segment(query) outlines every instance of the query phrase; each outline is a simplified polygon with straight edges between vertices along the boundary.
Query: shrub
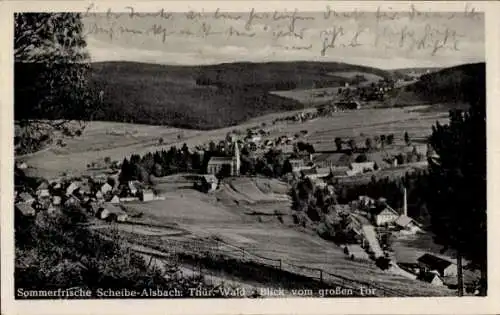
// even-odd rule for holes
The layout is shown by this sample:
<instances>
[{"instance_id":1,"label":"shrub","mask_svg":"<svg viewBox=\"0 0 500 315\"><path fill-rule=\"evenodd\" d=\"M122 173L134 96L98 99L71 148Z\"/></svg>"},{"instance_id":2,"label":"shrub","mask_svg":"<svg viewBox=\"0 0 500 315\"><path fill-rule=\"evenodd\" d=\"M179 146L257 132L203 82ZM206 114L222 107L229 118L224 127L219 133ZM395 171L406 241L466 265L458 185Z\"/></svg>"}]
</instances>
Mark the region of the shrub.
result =
<instances>
[{"instance_id":1,"label":"shrub","mask_svg":"<svg viewBox=\"0 0 500 315\"><path fill-rule=\"evenodd\" d=\"M27 220L21 217L16 217L15 244L16 248L15 263L15 287L34 290L63 289L77 287L92 290L93 298L97 297L97 288L103 288L141 290L149 288L156 289L178 289L187 296L189 288L198 287L204 284L199 277L191 277L181 278L175 265L169 263L169 267L163 271L157 266L148 267L144 259L133 252L127 247L120 245L119 238L115 233L110 239L104 239L80 224L85 221L83 212L78 208L65 208L61 213L49 214L42 212L38 213L35 220Z\"/></svg>"}]
</instances>

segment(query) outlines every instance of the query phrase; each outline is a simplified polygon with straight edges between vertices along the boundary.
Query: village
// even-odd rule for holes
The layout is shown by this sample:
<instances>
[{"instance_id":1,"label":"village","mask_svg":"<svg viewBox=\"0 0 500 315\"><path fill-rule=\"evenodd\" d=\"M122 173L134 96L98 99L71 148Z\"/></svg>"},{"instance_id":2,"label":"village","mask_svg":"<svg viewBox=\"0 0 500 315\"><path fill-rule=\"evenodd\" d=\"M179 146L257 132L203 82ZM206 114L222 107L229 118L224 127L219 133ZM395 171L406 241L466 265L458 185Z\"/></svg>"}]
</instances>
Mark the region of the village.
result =
<instances>
[{"instance_id":1,"label":"village","mask_svg":"<svg viewBox=\"0 0 500 315\"><path fill-rule=\"evenodd\" d=\"M217 151L207 161L206 166L194 176L193 188L208 194L216 192L221 184L229 178L252 176L262 176L262 174L242 174L242 159L250 157L259 158L271 151L277 151L284 156L288 170L278 174L278 179L291 183L309 182L315 191L321 191L327 198L335 194L335 190L341 178L354 178L360 175L375 174L382 169L397 168L402 163L420 163L424 154L417 152L415 146L401 158L402 153L381 159L370 158L384 146L389 147L395 140L386 141L394 135L373 139L374 145L366 141L364 147L353 146L352 141L336 140L337 150L326 153L316 152L312 146L304 142L307 135L307 131L291 136L284 135L273 139L264 128L254 128L241 138L235 133L229 134L215 146ZM360 196L346 204L335 204L333 213L321 215L322 237L338 233L339 226L331 219L333 214L342 218L342 232L344 239L336 244L341 246L347 259L361 261L374 261L378 267L417 281L423 281L439 286L456 287L456 263L448 258L429 253L423 254L414 261L399 263L387 239L426 233L422 224L409 216L407 210L406 189L402 190L403 207L397 210L393 209L384 198L375 199L367 196ZM131 220L131 215L123 205L132 202L146 202L165 199L154 190L154 185L134 178L128 179L119 168L123 166L115 161L108 161L112 169L97 175L74 178L66 178L50 181L43 180L35 190L16 189L15 204L16 211L23 216L35 216L38 211L58 212L63 207L78 207L91 216L109 222L123 223ZM215 143L198 146L194 151L204 156ZM474 290L475 277L468 277L467 290ZM427 150L427 158L432 158L434 153ZM21 163L16 166L20 169L26 168L25 164ZM184 149L192 154L193 150Z\"/></svg>"}]
</instances>

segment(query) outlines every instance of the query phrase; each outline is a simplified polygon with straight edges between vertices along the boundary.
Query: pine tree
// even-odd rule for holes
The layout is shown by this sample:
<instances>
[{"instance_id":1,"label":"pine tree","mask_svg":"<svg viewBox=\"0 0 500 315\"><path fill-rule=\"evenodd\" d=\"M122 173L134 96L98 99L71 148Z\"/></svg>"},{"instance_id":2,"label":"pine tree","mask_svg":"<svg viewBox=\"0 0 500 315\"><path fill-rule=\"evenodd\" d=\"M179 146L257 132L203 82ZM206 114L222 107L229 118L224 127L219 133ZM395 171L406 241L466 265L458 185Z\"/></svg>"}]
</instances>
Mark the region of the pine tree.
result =
<instances>
[{"instance_id":1,"label":"pine tree","mask_svg":"<svg viewBox=\"0 0 500 315\"><path fill-rule=\"evenodd\" d=\"M408 132L405 131L404 136L404 140L407 145L411 144L410 143L410 138Z\"/></svg>"},{"instance_id":2,"label":"pine tree","mask_svg":"<svg viewBox=\"0 0 500 315\"><path fill-rule=\"evenodd\" d=\"M456 110L450 112L450 122L446 125L435 124L430 138L430 142L438 157L429 157L429 180L427 194L427 206L431 217L432 229L436 236L436 242L456 251L458 272L459 294L463 294L462 266L462 257L469 259L481 272L481 294L486 295L487 250L486 237L486 126L484 82L478 81L478 90L469 90L471 107L467 113Z\"/></svg>"},{"instance_id":3,"label":"pine tree","mask_svg":"<svg viewBox=\"0 0 500 315\"><path fill-rule=\"evenodd\" d=\"M336 144L337 151L341 151L342 149L342 144L343 142L341 138L340 137L336 137L334 141L335 141L335 146Z\"/></svg>"}]
</instances>

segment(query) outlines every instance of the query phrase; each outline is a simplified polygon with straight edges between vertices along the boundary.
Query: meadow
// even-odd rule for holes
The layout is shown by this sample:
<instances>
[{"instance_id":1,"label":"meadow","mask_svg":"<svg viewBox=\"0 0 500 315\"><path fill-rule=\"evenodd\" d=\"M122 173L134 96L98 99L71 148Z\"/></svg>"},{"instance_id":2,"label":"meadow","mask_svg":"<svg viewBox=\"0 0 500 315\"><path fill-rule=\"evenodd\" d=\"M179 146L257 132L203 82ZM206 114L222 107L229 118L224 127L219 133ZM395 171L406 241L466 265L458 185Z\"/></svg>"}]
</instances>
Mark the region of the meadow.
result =
<instances>
[{"instance_id":1,"label":"meadow","mask_svg":"<svg viewBox=\"0 0 500 315\"><path fill-rule=\"evenodd\" d=\"M438 121L445 124L448 120L446 112L426 111L422 110L424 106L414 107L367 109L349 111L336 113L330 117L323 117L301 123L295 122L280 122L273 124L275 118L291 116L301 111L295 111L266 115L252 119L236 127L230 127L205 131L181 129L169 127L93 121L89 123L82 136L68 141L65 147L55 147L31 155L23 159L30 167L29 171L34 175L52 178L60 176L64 173L78 175L88 173L87 165L97 160L102 160L107 157L113 160L121 161L124 157L128 157L132 154L143 154L163 149L167 150L173 145L181 147L184 142L190 147L206 144L211 141L223 140L228 133L236 130L245 133L248 128L263 128L271 133L265 138L274 139L283 135L291 136L303 130L308 130L307 135L301 140L313 144L316 151L330 151L335 150L334 138L340 137L346 140L352 138L364 144L365 137L393 133L396 143L402 144L404 132L408 132L412 140L424 140L431 132L431 126ZM162 144L157 143L159 138L164 139Z\"/></svg>"},{"instance_id":2,"label":"meadow","mask_svg":"<svg viewBox=\"0 0 500 315\"><path fill-rule=\"evenodd\" d=\"M347 261L341 248L311 232L302 228L289 226L276 220L260 222L254 217L245 215L241 207L230 207L216 197L185 189L165 194L165 200L133 204L129 206L142 212L145 220L154 220L157 224L176 225L181 229L191 233L183 235L171 236L158 233L160 229L155 226L150 233L146 233L144 225L139 231L131 230L129 226L123 231L128 241L133 243L141 240L141 244L155 248L185 253L211 251L215 254L220 251L229 257L246 262L265 263L278 266L276 262L280 260L283 270L292 270L319 279L319 272L306 268L322 268L326 279L330 277L354 287L372 282L374 287L400 295L425 296L442 296L452 294L449 290L435 287L422 282L417 282L389 272L378 269L373 262ZM253 178L239 178L236 185L258 189ZM252 197L261 199L260 194L267 194L261 190ZM259 275L255 275L255 280L259 279ZM273 193L268 193L270 198ZM328 276L326 272L333 274Z\"/></svg>"}]
</instances>

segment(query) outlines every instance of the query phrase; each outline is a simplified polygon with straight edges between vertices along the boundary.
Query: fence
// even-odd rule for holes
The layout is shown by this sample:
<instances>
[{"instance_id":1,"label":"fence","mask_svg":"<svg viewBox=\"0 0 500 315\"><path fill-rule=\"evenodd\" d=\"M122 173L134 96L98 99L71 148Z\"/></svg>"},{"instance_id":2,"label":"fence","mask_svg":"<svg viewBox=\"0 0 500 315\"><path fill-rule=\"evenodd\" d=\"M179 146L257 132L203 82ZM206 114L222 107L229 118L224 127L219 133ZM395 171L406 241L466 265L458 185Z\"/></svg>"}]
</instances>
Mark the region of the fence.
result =
<instances>
[{"instance_id":1,"label":"fence","mask_svg":"<svg viewBox=\"0 0 500 315\"><path fill-rule=\"evenodd\" d=\"M248 262L296 275L308 278L319 282L319 284L330 285L337 285L347 289L358 291L361 286L373 288L377 289L379 294L402 297L409 295L401 291L378 285L372 282L357 280L341 275L329 272L320 268L315 268L294 264L283 259L278 259L266 257L252 252L242 247L237 246L218 239L211 238L204 240L193 239L191 240L178 240L170 239L162 240L162 246L156 246L146 241L134 240L140 242L146 247L151 248L157 253L138 250L135 251L151 256L149 264L154 263L153 259L167 260L179 259L180 253L186 257L190 257L196 263L192 271L197 274L210 278L215 275L210 274L210 269L203 265L199 260L206 259L210 259L218 255L223 257L235 259L241 263ZM163 253L167 247L169 249L170 255ZM217 263L217 259L211 261L215 266Z\"/></svg>"}]
</instances>

